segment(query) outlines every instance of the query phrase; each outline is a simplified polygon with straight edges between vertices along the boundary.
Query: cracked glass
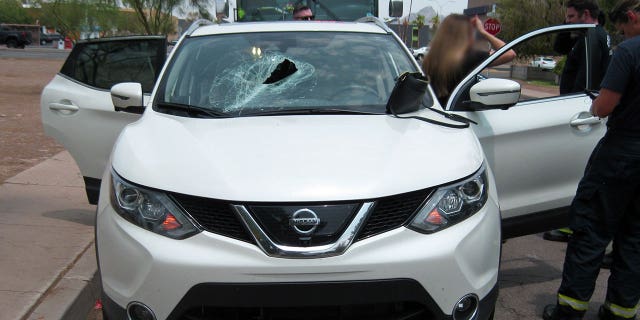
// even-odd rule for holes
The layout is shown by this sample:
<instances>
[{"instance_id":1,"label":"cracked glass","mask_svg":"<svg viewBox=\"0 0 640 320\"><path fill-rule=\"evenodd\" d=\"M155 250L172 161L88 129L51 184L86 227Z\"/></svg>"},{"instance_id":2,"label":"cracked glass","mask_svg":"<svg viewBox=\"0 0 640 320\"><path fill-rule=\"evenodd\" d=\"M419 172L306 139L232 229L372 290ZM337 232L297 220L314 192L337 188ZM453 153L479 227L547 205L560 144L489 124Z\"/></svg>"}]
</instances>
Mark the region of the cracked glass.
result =
<instances>
[{"instance_id":1,"label":"cracked glass","mask_svg":"<svg viewBox=\"0 0 640 320\"><path fill-rule=\"evenodd\" d=\"M337 109L373 113L385 113L385 106L398 75L406 71L418 71L416 66L394 37L388 34L336 32L267 32L259 33L216 35L187 38L178 49L161 82L155 102L187 105L210 110L232 116L240 116L261 112L302 109Z\"/></svg>"}]
</instances>

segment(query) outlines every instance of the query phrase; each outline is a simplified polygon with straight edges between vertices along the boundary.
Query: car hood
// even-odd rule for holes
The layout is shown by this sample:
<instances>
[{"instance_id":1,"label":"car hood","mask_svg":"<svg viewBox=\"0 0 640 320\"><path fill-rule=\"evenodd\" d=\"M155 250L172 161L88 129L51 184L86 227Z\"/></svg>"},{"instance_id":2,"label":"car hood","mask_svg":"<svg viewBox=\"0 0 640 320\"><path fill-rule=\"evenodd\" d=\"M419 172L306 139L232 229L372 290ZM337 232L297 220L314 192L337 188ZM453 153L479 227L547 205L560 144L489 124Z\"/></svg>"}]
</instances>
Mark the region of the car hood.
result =
<instances>
[{"instance_id":1,"label":"car hood","mask_svg":"<svg viewBox=\"0 0 640 320\"><path fill-rule=\"evenodd\" d=\"M138 184L164 190L212 198L241 201L319 201L367 199L413 191L454 181L474 173L482 164L483 154L477 139L470 129L452 129L416 120L400 119L384 115L317 115L249 117L222 119L198 119L165 115L148 110L142 118L124 129L114 147L112 162L114 170L124 178ZM429 110L424 114L433 116Z\"/></svg>"}]
</instances>

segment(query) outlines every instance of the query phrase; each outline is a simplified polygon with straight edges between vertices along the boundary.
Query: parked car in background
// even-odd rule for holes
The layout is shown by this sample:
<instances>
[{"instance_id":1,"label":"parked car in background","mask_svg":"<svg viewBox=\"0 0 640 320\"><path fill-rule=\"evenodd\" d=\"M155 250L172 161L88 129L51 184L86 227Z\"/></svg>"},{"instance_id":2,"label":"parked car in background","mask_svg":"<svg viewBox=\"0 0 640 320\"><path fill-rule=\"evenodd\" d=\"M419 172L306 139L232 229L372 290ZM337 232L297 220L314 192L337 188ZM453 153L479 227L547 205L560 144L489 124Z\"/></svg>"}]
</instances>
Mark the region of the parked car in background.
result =
<instances>
[{"instance_id":1,"label":"parked car in background","mask_svg":"<svg viewBox=\"0 0 640 320\"><path fill-rule=\"evenodd\" d=\"M0 24L0 45L5 45L9 48L23 48L27 45L32 44L32 34L28 31L16 30Z\"/></svg>"},{"instance_id":2,"label":"parked car in background","mask_svg":"<svg viewBox=\"0 0 640 320\"><path fill-rule=\"evenodd\" d=\"M45 45L53 43L51 42L56 42L63 38L61 34L55 32L53 33L41 33L40 36L40 44L44 46Z\"/></svg>"},{"instance_id":3,"label":"parked car in background","mask_svg":"<svg viewBox=\"0 0 640 320\"><path fill-rule=\"evenodd\" d=\"M531 61L531 66L547 70L551 70L555 68L556 64L556 62L553 58L547 57L538 57Z\"/></svg>"},{"instance_id":4,"label":"parked car in background","mask_svg":"<svg viewBox=\"0 0 640 320\"><path fill-rule=\"evenodd\" d=\"M411 51L413 54L414 58L415 58L420 61L425 57L429 50L429 47L424 46L426 47L421 47L416 49L412 49Z\"/></svg>"}]
</instances>

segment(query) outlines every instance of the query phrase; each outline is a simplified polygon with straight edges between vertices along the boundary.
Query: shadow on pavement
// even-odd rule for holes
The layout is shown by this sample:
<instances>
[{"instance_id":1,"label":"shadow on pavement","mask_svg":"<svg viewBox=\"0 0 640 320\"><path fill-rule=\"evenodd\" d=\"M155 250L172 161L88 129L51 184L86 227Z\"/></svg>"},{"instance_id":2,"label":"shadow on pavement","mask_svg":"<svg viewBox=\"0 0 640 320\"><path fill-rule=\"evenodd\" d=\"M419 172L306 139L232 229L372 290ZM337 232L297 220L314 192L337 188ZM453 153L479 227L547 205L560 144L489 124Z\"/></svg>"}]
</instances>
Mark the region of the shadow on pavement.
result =
<instances>
[{"instance_id":1,"label":"shadow on pavement","mask_svg":"<svg viewBox=\"0 0 640 320\"><path fill-rule=\"evenodd\" d=\"M67 209L65 210L51 211L43 213L44 217L52 218L67 221L84 225L89 226L93 226L95 219L95 211L80 209Z\"/></svg>"}]
</instances>

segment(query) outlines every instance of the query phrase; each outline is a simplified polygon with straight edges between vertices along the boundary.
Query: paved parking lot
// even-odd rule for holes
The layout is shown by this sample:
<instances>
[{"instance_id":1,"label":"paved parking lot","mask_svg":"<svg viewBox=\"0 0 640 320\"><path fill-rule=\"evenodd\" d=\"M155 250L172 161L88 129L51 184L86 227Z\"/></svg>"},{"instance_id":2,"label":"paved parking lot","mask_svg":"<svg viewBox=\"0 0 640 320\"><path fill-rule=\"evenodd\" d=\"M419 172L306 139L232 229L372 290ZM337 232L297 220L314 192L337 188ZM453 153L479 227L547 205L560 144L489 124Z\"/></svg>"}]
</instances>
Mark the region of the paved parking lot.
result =
<instances>
[{"instance_id":1,"label":"paved parking lot","mask_svg":"<svg viewBox=\"0 0 640 320\"><path fill-rule=\"evenodd\" d=\"M5 138L2 142L0 161L0 168L8 168L4 176L0 175L0 185L8 177L34 165L58 152L62 148L42 135L39 114L39 95L43 85L51 79L62 63L61 56L53 55L46 58L15 58L13 51L0 50L0 83L8 84L0 86L0 116L0 138ZM504 245L500 277L500 294L495 319L539 319L544 305L554 302L556 290L560 281L565 244L544 241L539 234L506 241ZM63 216L78 214L78 207L86 201L81 191L68 195L68 207L56 208L56 215ZM607 271L602 271L587 319L597 319L595 314L599 305L604 299ZM24 198L35 197L41 202L48 202L39 194L22 194ZM30 85L27 90L21 91L17 97L12 89L22 88L26 84ZM91 210L87 209L82 215L84 220L90 221ZM0 227L13 228L0 219ZM18 162L17 166L7 166L8 161ZM12 135L19 135L22 132L30 132L17 139ZM90 319L99 319L95 312L90 315ZM4 279L12 279L14 275L6 274ZM0 289L4 289L8 283L0 283ZM16 101L22 103L20 108L15 107ZM9 260L1 259L0 267ZM56 193L50 193L49 197L56 197ZM28 72L18 72L27 69L32 71ZM90 240L91 236L83 235ZM63 184L67 182L57 181Z\"/></svg>"}]
</instances>

